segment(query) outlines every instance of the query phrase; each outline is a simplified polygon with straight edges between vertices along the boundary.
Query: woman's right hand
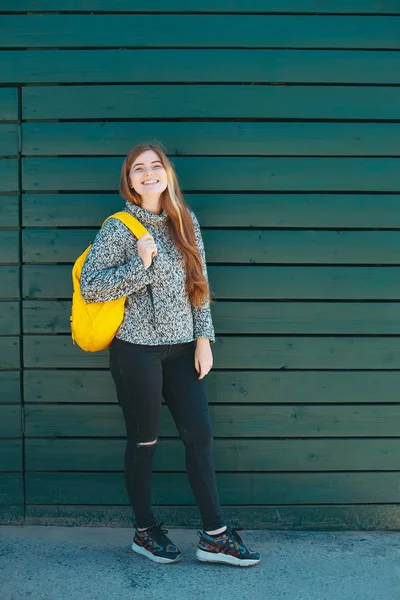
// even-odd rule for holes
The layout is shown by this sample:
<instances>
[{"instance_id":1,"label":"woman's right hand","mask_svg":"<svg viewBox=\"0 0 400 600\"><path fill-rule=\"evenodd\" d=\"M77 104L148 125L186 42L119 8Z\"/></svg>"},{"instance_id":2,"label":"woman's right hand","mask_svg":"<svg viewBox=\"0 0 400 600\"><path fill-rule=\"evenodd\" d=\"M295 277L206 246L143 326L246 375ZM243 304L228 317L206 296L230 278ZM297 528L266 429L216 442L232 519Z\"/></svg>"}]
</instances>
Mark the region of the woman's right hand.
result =
<instances>
[{"instance_id":1,"label":"woman's right hand","mask_svg":"<svg viewBox=\"0 0 400 600\"><path fill-rule=\"evenodd\" d=\"M146 269L151 265L153 257L157 255L157 248L153 238L150 234L146 234L140 238L137 243L138 254L142 261Z\"/></svg>"}]
</instances>

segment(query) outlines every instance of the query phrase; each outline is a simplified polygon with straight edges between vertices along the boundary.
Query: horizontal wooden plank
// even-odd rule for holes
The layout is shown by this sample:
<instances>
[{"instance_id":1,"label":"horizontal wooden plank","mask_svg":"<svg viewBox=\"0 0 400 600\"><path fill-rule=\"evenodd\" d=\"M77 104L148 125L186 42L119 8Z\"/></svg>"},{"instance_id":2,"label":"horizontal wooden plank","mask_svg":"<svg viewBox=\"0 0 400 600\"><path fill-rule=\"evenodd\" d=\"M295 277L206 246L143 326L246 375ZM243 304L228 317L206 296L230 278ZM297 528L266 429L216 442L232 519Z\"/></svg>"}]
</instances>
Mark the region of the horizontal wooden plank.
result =
<instances>
[{"instance_id":1,"label":"horizontal wooden plank","mask_svg":"<svg viewBox=\"0 0 400 600\"><path fill-rule=\"evenodd\" d=\"M22 443L22 439L0 439L0 471L4 472L13 471L23 471Z\"/></svg>"},{"instance_id":2,"label":"horizontal wooden plank","mask_svg":"<svg viewBox=\"0 0 400 600\"><path fill-rule=\"evenodd\" d=\"M80 15L68 14L48 15L3 15L0 32L2 48L62 48L66 47L153 48L165 47L194 48L305 48L399 49L400 44L400 21L391 17L369 17L318 15L257 15L235 14L228 15L186 14L128 14L114 15L88 14Z\"/></svg>"},{"instance_id":3,"label":"horizontal wooden plank","mask_svg":"<svg viewBox=\"0 0 400 600\"><path fill-rule=\"evenodd\" d=\"M228 267L209 266L208 270L212 289L217 299L234 299L239 300L258 299L275 299L354 300L358 299L367 300L397 299L399 297L395 287L397 278L397 273L394 267L331 267L327 266L291 267L287 266L273 267ZM400 270L398 274L400 282Z\"/></svg>"},{"instance_id":4,"label":"horizontal wooden plank","mask_svg":"<svg viewBox=\"0 0 400 600\"><path fill-rule=\"evenodd\" d=\"M0 405L0 437L7 438L14 438L20 436L22 432L21 427L21 406L14 404L9 405Z\"/></svg>"},{"instance_id":5,"label":"horizontal wooden plank","mask_svg":"<svg viewBox=\"0 0 400 600\"><path fill-rule=\"evenodd\" d=\"M17 192L19 189L19 180L18 182L19 174L18 159L10 158L0 158L0 192Z\"/></svg>"},{"instance_id":6,"label":"horizontal wooden plank","mask_svg":"<svg viewBox=\"0 0 400 600\"><path fill-rule=\"evenodd\" d=\"M164 0L153 0L151 4L144 0L137 0L134 4L127 0L63 0L62 5L62 11L79 12L125 12L129 13L144 12L154 13L159 12L197 12L213 13L217 12L236 13L269 13L307 13L352 14L400 14L400 9L396 0L388 0L377 2L373 0L301 0L301 4L296 0L249 0L245 4L240 0L203 0L201 4L188 4L186 0L170 0L167 5ZM3 0L1 12L57 12L61 11L61 5L55 6L51 0Z\"/></svg>"},{"instance_id":7,"label":"horizontal wooden plank","mask_svg":"<svg viewBox=\"0 0 400 600\"><path fill-rule=\"evenodd\" d=\"M226 520L234 526L250 529L274 530L337 531L343 530L358 531L382 531L386 530L393 531L400 529L400 509L397 504L355 504L357 505L287 506L223 506ZM130 506L111 506L37 505L27 505L25 523L30 525L81 526L107 526L132 527L133 523L132 510ZM157 516L170 526L199 528L199 514L196 506L161 507L157 506Z\"/></svg>"},{"instance_id":8,"label":"horizontal wooden plank","mask_svg":"<svg viewBox=\"0 0 400 600\"><path fill-rule=\"evenodd\" d=\"M2 87L0 90L0 122L5 121L14 121L18 120L18 90L16 87L12 88L6 88Z\"/></svg>"},{"instance_id":9,"label":"horizontal wooden plank","mask_svg":"<svg viewBox=\"0 0 400 600\"><path fill-rule=\"evenodd\" d=\"M213 85L114 85L111 90L108 85L52 86L28 86L22 88L22 106L23 118L29 120L64 119L105 119L178 118L207 119L213 118L302 119L374 119L397 120L400 101L400 88L388 86L382 87L337 86L237 85L223 85L217 83Z\"/></svg>"},{"instance_id":10,"label":"horizontal wooden plank","mask_svg":"<svg viewBox=\"0 0 400 600\"><path fill-rule=\"evenodd\" d=\"M69 320L71 312L71 302L65 301L26 301L23 307L23 311L24 333L70 333L70 324Z\"/></svg>"},{"instance_id":11,"label":"horizontal wooden plank","mask_svg":"<svg viewBox=\"0 0 400 600\"><path fill-rule=\"evenodd\" d=\"M400 334L400 303L328 302L250 302L229 302L219 301L211 305L214 327L217 335L234 333L273 334L291 333L302 334ZM70 325L71 303L67 301L25 301L23 307L24 333L70 333ZM19 323L17 319L15 325L16 329L8 333L18 333ZM0 303L0 332L1 330L1 315L2 303ZM15 303L11 305L17 311L19 304ZM6 324L9 330L11 325L7 320ZM8 314L6 306L4 315Z\"/></svg>"},{"instance_id":12,"label":"horizontal wooden plank","mask_svg":"<svg viewBox=\"0 0 400 600\"><path fill-rule=\"evenodd\" d=\"M213 156L242 156L246 155L271 156L275 155L286 156L400 156L400 123L349 123L237 122L153 122L101 122L62 122L58 123L27 123L23 125L23 154L35 156L44 155L126 155L131 148L133 139L158 139L167 148L173 148L176 155L209 155L211 146ZM0 129L0 152L1 148L1 133Z\"/></svg>"},{"instance_id":13,"label":"horizontal wooden plank","mask_svg":"<svg viewBox=\"0 0 400 600\"><path fill-rule=\"evenodd\" d=\"M2 284L0 287L0 298L19 299L19 267L0 266L0 277Z\"/></svg>"},{"instance_id":14,"label":"horizontal wooden plank","mask_svg":"<svg viewBox=\"0 0 400 600\"><path fill-rule=\"evenodd\" d=\"M19 200L18 196L10 196L2 195L0 198L1 207L2 223L2 227L18 227L19 223Z\"/></svg>"},{"instance_id":15,"label":"horizontal wooden plank","mask_svg":"<svg viewBox=\"0 0 400 600\"><path fill-rule=\"evenodd\" d=\"M351 158L261 157L254 158L246 157L176 157L173 161L183 190L212 191L341 191L395 192L400 190L400 179L399 158ZM24 158L23 163L23 191L56 190L76 191L108 191L117 189L123 158L107 157L98 157L52 158Z\"/></svg>"},{"instance_id":16,"label":"horizontal wooden plank","mask_svg":"<svg viewBox=\"0 0 400 600\"><path fill-rule=\"evenodd\" d=\"M213 345L214 367L220 369L336 369L344 370L363 369L400 369L400 347L397 337L337 337L293 337L287 336L251 337L219 336ZM86 353L73 345L70 335L25 335L24 340L24 363L27 368L72 368L76 369L103 368L108 366L109 354L108 350L96 353ZM14 338L3 338L2 343L6 340L10 340Z\"/></svg>"},{"instance_id":17,"label":"horizontal wooden plank","mask_svg":"<svg viewBox=\"0 0 400 600\"><path fill-rule=\"evenodd\" d=\"M346 267L318 266L298 267L281 266L273 267L249 266L212 266L208 267L211 288L217 300L231 299L242 300L292 299L335 300L400 300L400 269L396 267ZM71 298L72 292L71 266L65 265L54 266L38 265L25 265L23 269L23 296L27 299L42 299Z\"/></svg>"},{"instance_id":18,"label":"horizontal wooden plank","mask_svg":"<svg viewBox=\"0 0 400 600\"><path fill-rule=\"evenodd\" d=\"M17 156L19 151L18 132L18 124L7 124L0 124L0 156Z\"/></svg>"},{"instance_id":19,"label":"horizontal wooden plank","mask_svg":"<svg viewBox=\"0 0 400 600\"><path fill-rule=\"evenodd\" d=\"M245 403L255 403L286 404L289 400L294 404L363 403L398 403L398 391L400 384L400 371L316 371L312 373L299 371L211 371L204 380L206 386L209 402L222 404ZM116 403L115 387L109 371L77 370L26 370L24 374L24 398L26 404L35 403Z\"/></svg>"},{"instance_id":20,"label":"horizontal wooden plank","mask_svg":"<svg viewBox=\"0 0 400 600\"><path fill-rule=\"evenodd\" d=\"M0 301L0 335L18 335L20 332L20 307L18 302L10 302Z\"/></svg>"},{"instance_id":21,"label":"horizontal wooden plank","mask_svg":"<svg viewBox=\"0 0 400 600\"><path fill-rule=\"evenodd\" d=\"M400 231L360 231L356 232L346 231L274 231L252 230L204 230L203 237L208 263L265 264L359 264L400 265ZM54 262L71 263L79 256L94 238L96 231L81 229L76 230L62 229L35 229L24 229L23 236L23 261L29 263L50 263ZM0 231L0 240L8 234ZM10 263L14 257L9 256Z\"/></svg>"},{"instance_id":22,"label":"horizontal wooden plank","mask_svg":"<svg viewBox=\"0 0 400 600\"><path fill-rule=\"evenodd\" d=\"M400 334L400 303L339 303L331 302L320 303L314 302L310 303L270 302L266 303L254 302L217 302L212 307L214 324L217 334L237 333L270 334L278 333L315 334Z\"/></svg>"},{"instance_id":23,"label":"horizontal wooden plank","mask_svg":"<svg viewBox=\"0 0 400 600\"><path fill-rule=\"evenodd\" d=\"M185 199L197 215L202 227L305 228L357 229L362 228L400 228L400 195L357 194L202 194L191 193ZM99 227L107 216L123 208L124 204L119 195L115 194L23 194L23 223L25 227Z\"/></svg>"},{"instance_id":24,"label":"horizontal wooden plank","mask_svg":"<svg viewBox=\"0 0 400 600\"><path fill-rule=\"evenodd\" d=\"M273 472L292 471L351 471L376 470L385 471L398 470L398 458L400 447L400 439L312 439L215 439L213 443L216 471L268 471ZM25 467L27 471L120 471L126 444L125 439L89 439L53 438L49 439L29 438L25 442ZM186 472L184 447L181 440L159 439L155 453L153 467L153 471Z\"/></svg>"},{"instance_id":25,"label":"horizontal wooden plank","mask_svg":"<svg viewBox=\"0 0 400 600\"><path fill-rule=\"evenodd\" d=\"M15 230L0 229L0 243L1 251L0 262L3 264L10 264L19 262L19 232Z\"/></svg>"},{"instance_id":26,"label":"horizontal wooden plank","mask_svg":"<svg viewBox=\"0 0 400 600\"><path fill-rule=\"evenodd\" d=\"M323 369L393 369L400 365L400 351L396 337L365 337L359 338L343 337L337 338L325 337L268 337L240 338L219 336L214 346L215 364L216 368L238 368Z\"/></svg>"},{"instance_id":27,"label":"horizontal wooden plank","mask_svg":"<svg viewBox=\"0 0 400 600\"><path fill-rule=\"evenodd\" d=\"M62 50L39 50L4 50L0 71L0 79L8 84L21 83L135 83L184 83L272 83L288 83L395 84L400 83L400 59L398 51L352 50L264 50L189 49L184 51L172 49L154 50ZM170 69L164 65L171 65Z\"/></svg>"},{"instance_id":28,"label":"horizontal wooden plank","mask_svg":"<svg viewBox=\"0 0 400 600\"><path fill-rule=\"evenodd\" d=\"M400 404L386 405L381 404L360 406L360 404L348 405L273 405L253 405L248 402L242 405L209 405L215 437L240 437L244 438L259 437L360 437L397 436L400 420ZM25 408L25 436L30 437L108 437L125 436L126 432L121 409L118 405L58 404L32 404ZM163 405L161 409L161 421L159 435L163 437L178 437L177 429L167 406Z\"/></svg>"},{"instance_id":29,"label":"horizontal wooden plank","mask_svg":"<svg viewBox=\"0 0 400 600\"><path fill-rule=\"evenodd\" d=\"M19 337L0 337L0 369L18 369L20 366L20 350Z\"/></svg>"},{"instance_id":30,"label":"horizontal wooden plank","mask_svg":"<svg viewBox=\"0 0 400 600\"><path fill-rule=\"evenodd\" d=\"M348 473L245 473L217 474L217 481L221 502L233 505L242 504L265 504L352 503L397 503L400 476L398 472L380 472L358 473ZM26 473L26 503L67 504L129 504L122 473ZM177 473L173 474L155 473L153 477L153 496L155 505L194 505L194 499L185 474Z\"/></svg>"},{"instance_id":31,"label":"horizontal wooden plank","mask_svg":"<svg viewBox=\"0 0 400 600\"><path fill-rule=\"evenodd\" d=\"M19 404L21 400L20 397L20 375L19 371L0 371L0 403L15 403Z\"/></svg>"},{"instance_id":32,"label":"horizontal wooden plank","mask_svg":"<svg viewBox=\"0 0 400 600\"><path fill-rule=\"evenodd\" d=\"M71 266L41 266L27 265L23 267L23 294L24 298L35 298L39 299L48 298L66 298L70 299L72 296L72 287Z\"/></svg>"},{"instance_id":33,"label":"horizontal wooden plank","mask_svg":"<svg viewBox=\"0 0 400 600\"><path fill-rule=\"evenodd\" d=\"M25 336L24 347L24 366L27 368L61 368L65 367L80 368L104 368L108 366L108 362L109 354L108 350L95 353L84 353L77 345L73 345L72 339L69 335L57 336ZM58 356L50 357L49 353L58 353Z\"/></svg>"},{"instance_id":34,"label":"horizontal wooden plank","mask_svg":"<svg viewBox=\"0 0 400 600\"><path fill-rule=\"evenodd\" d=\"M14 505L23 504L24 500L23 493L23 477L21 473L0 473L0 507L4 507Z\"/></svg>"}]
</instances>

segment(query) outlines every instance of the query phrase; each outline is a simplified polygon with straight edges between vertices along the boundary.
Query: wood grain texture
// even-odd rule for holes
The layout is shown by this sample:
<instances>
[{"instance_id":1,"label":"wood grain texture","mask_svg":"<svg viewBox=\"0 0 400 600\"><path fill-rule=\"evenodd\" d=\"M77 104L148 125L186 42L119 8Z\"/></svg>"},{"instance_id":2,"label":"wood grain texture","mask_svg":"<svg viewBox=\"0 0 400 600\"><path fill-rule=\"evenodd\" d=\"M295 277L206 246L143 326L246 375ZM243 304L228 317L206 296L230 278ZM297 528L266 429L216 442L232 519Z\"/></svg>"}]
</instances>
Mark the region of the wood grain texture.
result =
<instances>
[{"instance_id":1,"label":"wood grain texture","mask_svg":"<svg viewBox=\"0 0 400 600\"><path fill-rule=\"evenodd\" d=\"M19 148L18 135L19 126L16 124L8 124L10 123L2 124L0 122L0 156L6 156L10 157L18 155Z\"/></svg>"},{"instance_id":2,"label":"wood grain texture","mask_svg":"<svg viewBox=\"0 0 400 600\"><path fill-rule=\"evenodd\" d=\"M269 302L232 302L220 301L212 304L211 308L216 334L329 334L333 335L352 334L378 334L400 335L400 304L396 302L365 303L361 302ZM25 301L23 305L23 313L24 333L30 334L39 333L70 333L71 301ZM0 333L3 324L4 333L19 333L18 310L18 303L7 303L3 305L0 301ZM8 320L10 314L15 317L14 322Z\"/></svg>"},{"instance_id":3,"label":"wood grain texture","mask_svg":"<svg viewBox=\"0 0 400 600\"><path fill-rule=\"evenodd\" d=\"M1 227L18 227L19 223L19 200L18 196L14 196L2 195L0 199L1 205Z\"/></svg>"},{"instance_id":4,"label":"wood grain texture","mask_svg":"<svg viewBox=\"0 0 400 600\"><path fill-rule=\"evenodd\" d=\"M381 156L400 156L400 123L362 123L236 122L157 122L152 123L146 122L97 122L29 123L23 124L23 154L27 156L54 155L124 156L130 151L134 139L157 139L174 154L181 156L187 155L208 156L211 148L213 156ZM9 131L10 142L5 139L3 145L0 125L0 153L6 144L10 149L15 132ZM4 153L12 154L11 150Z\"/></svg>"},{"instance_id":5,"label":"wood grain texture","mask_svg":"<svg viewBox=\"0 0 400 600\"><path fill-rule=\"evenodd\" d=\"M13 438L21 436L22 432L21 427L21 406L14 404L8 405L0 405L0 438Z\"/></svg>"},{"instance_id":6,"label":"wood grain texture","mask_svg":"<svg viewBox=\"0 0 400 600\"><path fill-rule=\"evenodd\" d=\"M244 6L242 0L205 0L199 5L188 5L187 0L169 0L167 7L164 0L155 0L150 4L144 0L137 0L134 5L128 0L63 0L63 10L73 12L151 12L199 12L212 13L216 12L237 13L245 12L264 13L272 12L285 13L292 13L365 14L383 15L388 14L400 14L400 9L396 0L386 0L378 2L374 0L300 0L283 0L248 0ZM2 0L2 12L25 12L58 11L51 0Z\"/></svg>"},{"instance_id":7,"label":"wood grain texture","mask_svg":"<svg viewBox=\"0 0 400 600\"><path fill-rule=\"evenodd\" d=\"M18 92L17 88L11 88L2 87L0 90L0 122L5 121L18 121Z\"/></svg>"},{"instance_id":8,"label":"wood grain texture","mask_svg":"<svg viewBox=\"0 0 400 600\"><path fill-rule=\"evenodd\" d=\"M359 369L363 370L376 369L383 370L400 368L400 349L397 337L301 337L281 336L251 337L219 336L213 345L214 367L218 369L331 369L350 370ZM108 368L109 350L96 353L86 353L73 345L70 335L25 335L24 340L24 363L26 368L71 368L75 369ZM18 342L12 338L2 338L4 359L9 364L10 358L6 356L6 350Z\"/></svg>"},{"instance_id":9,"label":"wood grain texture","mask_svg":"<svg viewBox=\"0 0 400 600\"><path fill-rule=\"evenodd\" d=\"M109 85L71 86L30 86L22 88L22 118L29 120L64 119L155 119L188 118L206 120L212 118L242 119L246 118L265 119L348 119L352 120L367 119L398 119L398 107L400 103L400 88L388 86L376 87L372 86L286 85L266 85L260 86L249 84L226 85L217 83L210 85L169 84L155 85L128 85L119 83L110 90Z\"/></svg>"},{"instance_id":10,"label":"wood grain texture","mask_svg":"<svg viewBox=\"0 0 400 600\"><path fill-rule=\"evenodd\" d=\"M11 264L19 262L19 232L15 230L0 229L0 243L1 251L0 262L3 264Z\"/></svg>"},{"instance_id":11,"label":"wood grain texture","mask_svg":"<svg viewBox=\"0 0 400 600\"><path fill-rule=\"evenodd\" d=\"M18 192L19 188L19 173L18 160L14 158L0 158L0 192L10 193L14 192Z\"/></svg>"},{"instance_id":12,"label":"wood grain texture","mask_svg":"<svg viewBox=\"0 0 400 600\"><path fill-rule=\"evenodd\" d=\"M211 287L214 297L218 300L341 300L400 300L400 269L396 267L388 267L372 266L368 267L300 266L285 266L267 267L254 265L248 266L208 266ZM28 299L70 299L72 295L71 265L24 265L23 270L23 298Z\"/></svg>"},{"instance_id":13,"label":"wood grain texture","mask_svg":"<svg viewBox=\"0 0 400 600\"><path fill-rule=\"evenodd\" d=\"M308 504L379 503L396 503L400 478L398 473L375 472L357 473L343 473L217 473L217 482L220 492L221 504L228 503L232 505L275 504ZM123 473L26 473L26 497L28 503L65 504L103 504L128 505L128 500L125 488ZM155 473L153 479L154 505L194 505L194 499L185 474L173 474Z\"/></svg>"},{"instance_id":14,"label":"wood grain texture","mask_svg":"<svg viewBox=\"0 0 400 600\"><path fill-rule=\"evenodd\" d=\"M400 419L400 405L368 404L364 406L357 404L303 405L253 404L249 397L245 404L227 405L217 404L209 405L215 438L262 438L266 437L289 438L310 437L314 438L335 437L388 437L397 435ZM25 409L25 433L27 437L125 437L126 431L121 408L115 403L114 405L70 404L32 404ZM177 428L167 406L163 405L161 409L161 419L159 435L163 437L178 437ZM17 413L19 407L0 407L6 414ZM268 402L268 396L263 401Z\"/></svg>"},{"instance_id":15,"label":"wood grain texture","mask_svg":"<svg viewBox=\"0 0 400 600\"><path fill-rule=\"evenodd\" d=\"M125 14L117 15L81 14L31 15L3 15L0 33L3 48L63 48L120 47L142 48L175 47L184 48L299 48L395 49L400 47L400 21L391 17L369 17L318 15L257 15L235 14L228 15L186 14Z\"/></svg>"},{"instance_id":16,"label":"wood grain texture","mask_svg":"<svg viewBox=\"0 0 400 600\"><path fill-rule=\"evenodd\" d=\"M184 51L171 49L155 50L89 50L29 50L22 52L15 50L3 50L3 62L0 67L0 79L8 84L21 83L152 83L240 83L267 83L364 84L400 84L400 57L397 51L353 50L263 50L189 49ZM174 65L174 69L166 69L165 64Z\"/></svg>"},{"instance_id":17,"label":"wood grain texture","mask_svg":"<svg viewBox=\"0 0 400 600\"><path fill-rule=\"evenodd\" d=\"M196 214L202 227L230 228L234 227L263 228L320 228L331 229L390 228L400 228L400 194L366 194L283 194L273 193L267 194L257 193L253 194L191 193L186 196L186 201ZM25 227L99 227L107 216L123 208L126 204L117 193L60 194L23 194L23 223Z\"/></svg>"},{"instance_id":18,"label":"wood grain texture","mask_svg":"<svg viewBox=\"0 0 400 600\"><path fill-rule=\"evenodd\" d=\"M23 471L23 466L22 439L0 439L0 472L8 472Z\"/></svg>"},{"instance_id":19,"label":"wood grain texture","mask_svg":"<svg viewBox=\"0 0 400 600\"><path fill-rule=\"evenodd\" d=\"M0 371L0 403L10 404L12 403L19 404L21 400L20 397L20 375L19 371Z\"/></svg>"},{"instance_id":20,"label":"wood grain texture","mask_svg":"<svg viewBox=\"0 0 400 600\"><path fill-rule=\"evenodd\" d=\"M226 157L176 157L173 161L183 191L292 191L363 192L398 192L400 188L399 160L395 158L352 158L261 157ZM117 189L123 158L101 157L53 158L24 158L23 163L23 191L55 191L59 190L72 191L113 191Z\"/></svg>"},{"instance_id":21,"label":"wood grain texture","mask_svg":"<svg viewBox=\"0 0 400 600\"><path fill-rule=\"evenodd\" d=\"M208 263L265 264L359 264L400 265L400 231L381 232L319 231L207 230L202 233ZM23 261L30 263L73 263L94 238L95 231L82 229L76 230L62 229L25 229L23 233ZM7 237L3 244L6 249L10 246L7 258L9 262L16 262L17 236L8 243L8 238L14 238L9 232L0 232L0 239Z\"/></svg>"},{"instance_id":22,"label":"wood grain texture","mask_svg":"<svg viewBox=\"0 0 400 600\"><path fill-rule=\"evenodd\" d=\"M0 337L0 369L18 369L20 366L20 338L15 336L8 336L6 337Z\"/></svg>"},{"instance_id":23,"label":"wood grain texture","mask_svg":"<svg viewBox=\"0 0 400 600\"><path fill-rule=\"evenodd\" d=\"M298 471L364 471L373 470L386 471L397 470L400 440L396 439L320 439L316 438L304 439L237 439L215 439L213 444L216 470L225 472L246 471L267 471L271 472ZM70 438L27 438L25 442L25 465L27 471L120 471L126 446L126 439ZM152 468L157 472L186 472L184 447L180 439L158 439ZM19 447L15 443L15 457Z\"/></svg>"},{"instance_id":24,"label":"wood grain texture","mask_svg":"<svg viewBox=\"0 0 400 600\"><path fill-rule=\"evenodd\" d=\"M2 284L0 287L0 297L6 299L19 299L19 267L4 266L0 266L0 277Z\"/></svg>"},{"instance_id":25,"label":"wood grain texture","mask_svg":"<svg viewBox=\"0 0 400 600\"><path fill-rule=\"evenodd\" d=\"M350 403L371 404L397 403L400 380L400 372L396 371L282 371L274 370L264 371L238 370L234 371L212 370L204 380L210 404L240 404L253 403L286 404L290 402L294 404L325 404ZM116 401L115 387L109 370L42 370L28 369L24 375L24 398L26 404L62 403L105 404L115 405Z\"/></svg>"},{"instance_id":26,"label":"wood grain texture","mask_svg":"<svg viewBox=\"0 0 400 600\"><path fill-rule=\"evenodd\" d=\"M11 301L13 302L4 301L0 301L0 335L18 335L20 332L20 307L19 302Z\"/></svg>"}]
</instances>

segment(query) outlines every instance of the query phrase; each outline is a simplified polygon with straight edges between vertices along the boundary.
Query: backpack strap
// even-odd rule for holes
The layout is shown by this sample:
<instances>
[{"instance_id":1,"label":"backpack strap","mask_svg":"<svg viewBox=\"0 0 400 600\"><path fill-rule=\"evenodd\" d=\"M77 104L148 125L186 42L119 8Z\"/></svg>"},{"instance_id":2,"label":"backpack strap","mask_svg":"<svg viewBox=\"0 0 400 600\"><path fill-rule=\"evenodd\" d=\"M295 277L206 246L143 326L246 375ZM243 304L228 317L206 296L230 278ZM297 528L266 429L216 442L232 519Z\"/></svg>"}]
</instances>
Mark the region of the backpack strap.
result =
<instances>
[{"instance_id":1,"label":"backpack strap","mask_svg":"<svg viewBox=\"0 0 400 600\"><path fill-rule=\"evenodd\" d=\"M145 227L132 215L125 211L120 211L109 216L103 223L102 226L105 224L108 219L113 218L119 219L132 233L138 240L145 234L149 233ZM155 311L153 294L151 284L147 284L147 288L149 293L152 305L155 319Z\"/></svg>"},{"instance_id":2,"label":"backpack strap","mask_svg":"<svg viewBox=\"0 0 400 600\"><path fill-rule=\"evenodd\" d=\"M109 218L115 218L121 221L132 233L139 240L144 234L149 233L145 227L132 215L124 211L120 211L111 215L103 222L102 227L106 222Z\"/></svg>"}]
</instances>

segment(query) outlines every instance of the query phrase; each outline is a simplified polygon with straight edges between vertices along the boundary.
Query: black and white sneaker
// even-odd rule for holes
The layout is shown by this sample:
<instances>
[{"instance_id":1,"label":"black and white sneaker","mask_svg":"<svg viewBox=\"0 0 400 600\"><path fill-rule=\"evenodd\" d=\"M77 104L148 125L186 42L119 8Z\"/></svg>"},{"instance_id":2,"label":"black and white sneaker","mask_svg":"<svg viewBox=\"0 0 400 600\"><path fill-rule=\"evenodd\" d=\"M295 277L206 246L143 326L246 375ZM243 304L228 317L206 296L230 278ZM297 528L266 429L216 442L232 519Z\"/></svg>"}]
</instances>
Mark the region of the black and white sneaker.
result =
<instances>
[{"instance_id":1,"label":"black and white sneaker","mask_svg":"<svg viewBox=\"0 0 400 600\"><path fill-rule=\"evenodd\" d=\"M244 567L252 566L260 562L261 558L259 553L249 549L244 545L243 541L237 532L238 529L228 528L222 533L210 536L204 532L197 531L200 538L196 554L197 559L203 562L221 563Z\"/></svg>"},{"instance_id":2,"label":"black and white sneaker","mask_svg":"<svg viewBox=\"0 0 400 600\"><path fill-rule=\"evenodd\" d=\"M132 545L132 550L144 556L157 563L161 563L165 564L170 563L174 563L180 561L183 557L178 548L166 535L169 530L161 528L164 523L160 523L148 528L144 531L139 531L135 525L136 530Z\"/></svg>"}]
</instances>

